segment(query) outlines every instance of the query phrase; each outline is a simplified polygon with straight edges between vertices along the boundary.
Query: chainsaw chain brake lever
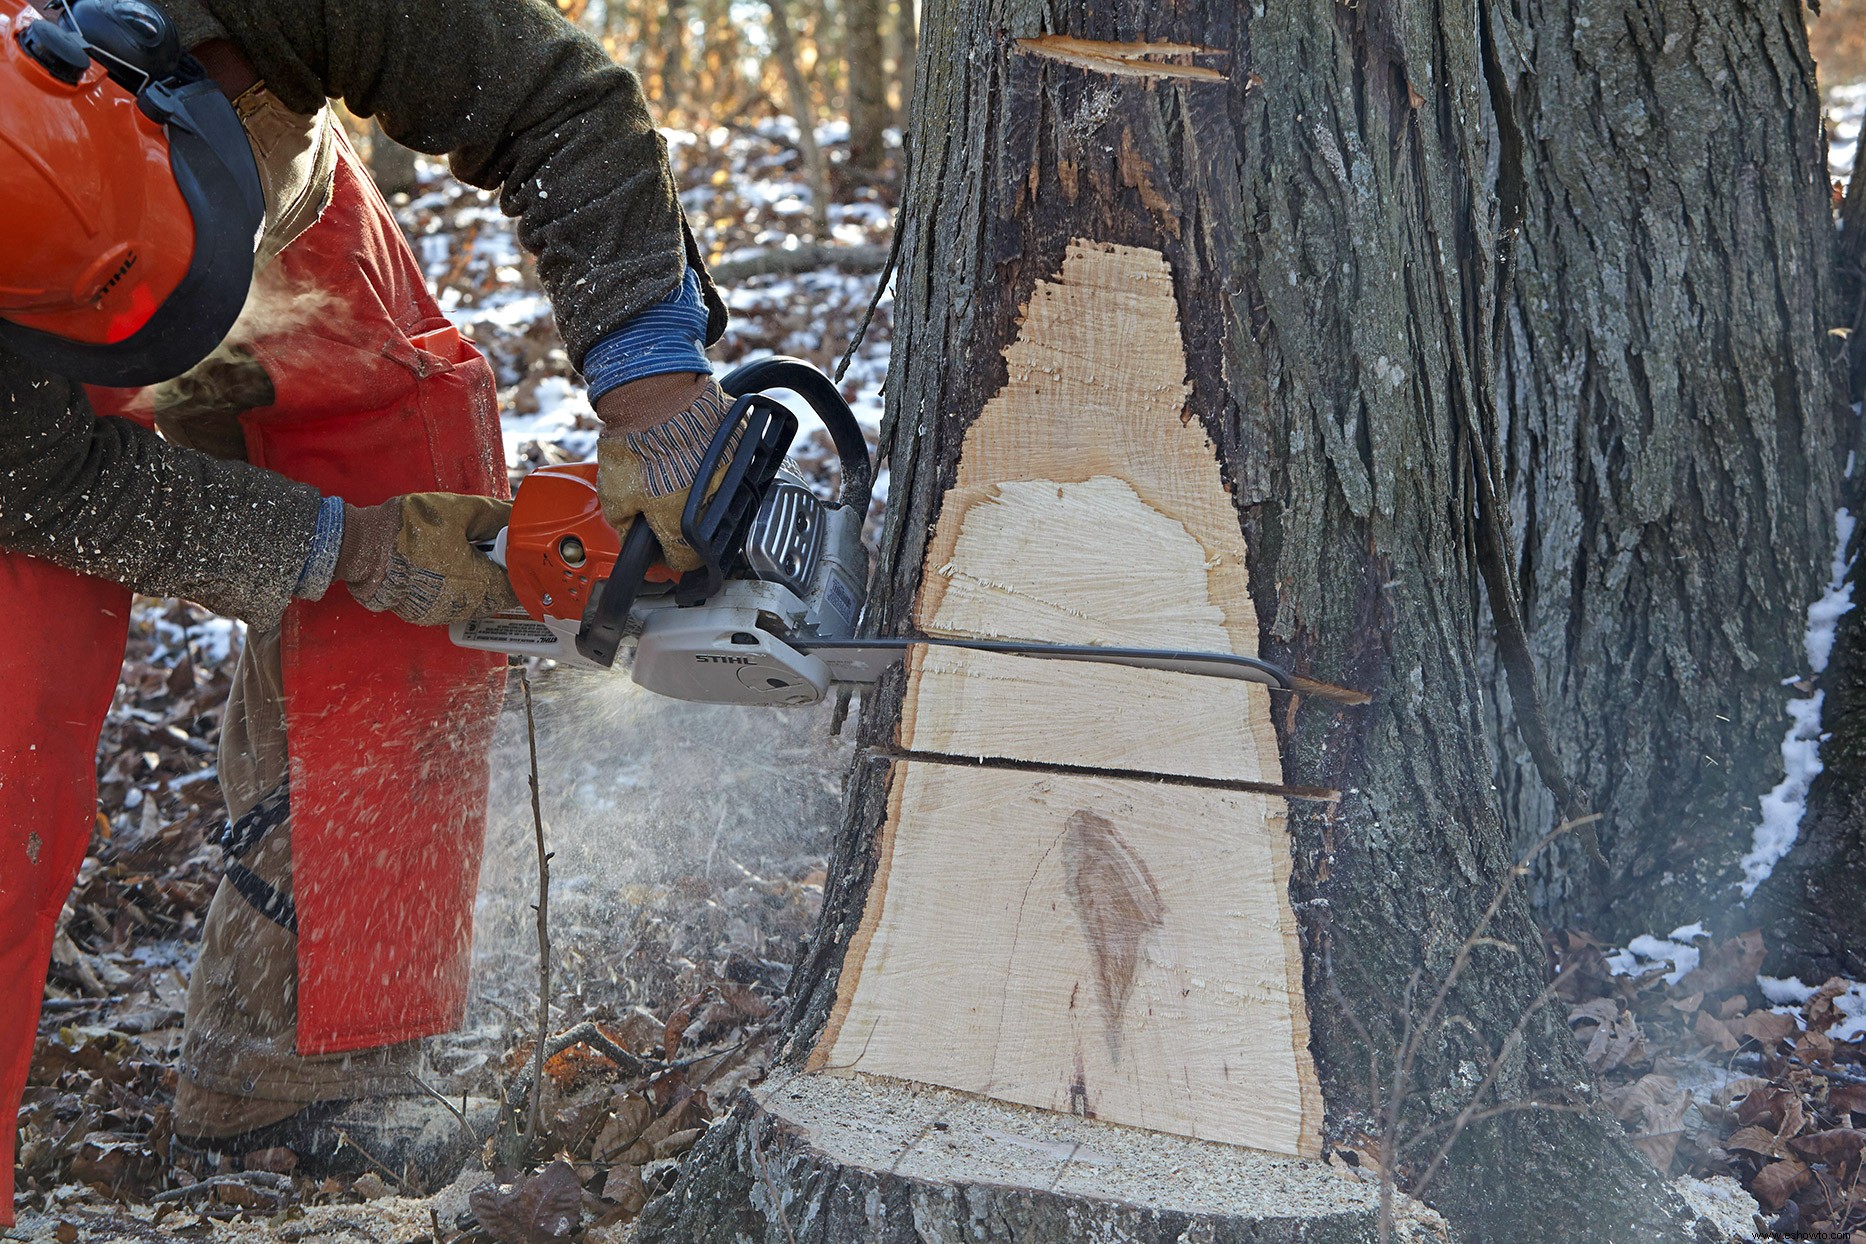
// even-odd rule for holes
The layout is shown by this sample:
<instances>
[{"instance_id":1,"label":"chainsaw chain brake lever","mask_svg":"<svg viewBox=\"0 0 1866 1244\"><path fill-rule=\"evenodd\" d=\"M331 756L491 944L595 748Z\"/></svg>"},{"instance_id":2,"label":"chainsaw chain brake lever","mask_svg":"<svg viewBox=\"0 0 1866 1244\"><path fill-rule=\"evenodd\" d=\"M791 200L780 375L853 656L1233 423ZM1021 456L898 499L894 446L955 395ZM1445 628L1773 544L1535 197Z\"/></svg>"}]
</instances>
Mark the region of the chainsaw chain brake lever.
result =
<instances>
[{"instance_id":1,"label":"chainsaw chain brake lever","mask_svg":"<svg viewBox=\"0 0 1866 1244\"><path fill-rule=\"evenodd\" d=\"M784 462L798 426L796 415L781 403L762 394L767 389L786 389L800 394L827 427L842 465L838 502L866 513L872 493L872 466L860 425L832 380L808 363L777 355L743 365L720 380L724 392L739 395L709 445L694 478L710 482L737 436L737 445L718 485L709 496L696 487L689 495L682 517L682 534L702 565L682 577L674 591L678 605L701 604L719 591L733 562L742 554L745 538L771 483ZM626 634L629 617L648 571L663 558L663 550L648 523L633 521L593 611L580 630L575 644L584 658L610 668Z\"/></svg>"}]
</instances>

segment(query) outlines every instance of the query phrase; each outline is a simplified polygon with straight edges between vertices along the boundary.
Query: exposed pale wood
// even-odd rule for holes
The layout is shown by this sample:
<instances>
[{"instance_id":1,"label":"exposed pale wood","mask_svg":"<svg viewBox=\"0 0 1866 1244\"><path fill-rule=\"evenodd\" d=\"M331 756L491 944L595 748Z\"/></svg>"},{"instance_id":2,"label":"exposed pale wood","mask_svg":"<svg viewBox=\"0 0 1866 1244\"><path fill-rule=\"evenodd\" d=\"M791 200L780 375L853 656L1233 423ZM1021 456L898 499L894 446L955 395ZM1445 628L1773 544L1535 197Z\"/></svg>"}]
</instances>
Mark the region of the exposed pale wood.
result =
<instances>
[{"instance_id":1,"label":"exposed pale wood","mask_svg":"<svg viewBox=\"0 0 1866 1244\"><path fill-rule=\"evenodd\" d=\"M1085 1244L1091 1240L1143 1244L1371 1244L1380 1239L1380 1185L1340 1167L1120 1127L877 1077L778 1073L738 1100L730 1116L715 1125L684 1165L682 1182L673 1194L651 1205L641 1220L644 1239L686 1244ZM1445 1244L1452 1236L1435 1214L1401 1194L1393 1200L1393 1244ZM749 1200L765 1213L733 1212Z\"/></svg>"},{"instance_id":2,"label":"exposed pale wood","mask_svg":"<svg viewBox=\"0 0 1866 1244\"><path fill-rule=\"evenodd\" d=\"M1033 660L1016 656L938 647L916 647L908 663L908 687L897 739L903 749L976 759L995 758L1277 785L1284 779L1269 719L1270 692L1258 684L1184 674L1086 663Z\"/></svg>"},{"instance_id":3,"label":"exposed pale wood","mask_svg":"<svg viewBox=\"0 0 1866 1244\"><path fill-rule=\"evenodd\" d=\"M1037 283L1016 339L1005 351L1009 379L968 428L955 482L943 499L915 620L931 634L989 634L1080 642L1194 643L1256 656L1258 631L1237 514L1224 487L1213 448L1198 421L1185 417L1189 388L1172 273L1157 250L1072 240L1057 280ZM978 506L990 507L974 522L969 515Z\"/></svg>"},{"instance_id":4,"label":"exposed pale wood","mask_svg":"<svg viewBox=\"0 0 1866 1244\"><path fill-rule=\"evenodd\" d=\"M1173 673L933 649L913 655L897 740L912 752L1060 765L1085 773L1055 774L909 760L894 767L876 874L813 1067L873 1072L1098 1119L1291 1154L1317 1153L1321 1116L1292 910L1285 802L1273 795L1151 782L1135 772L1280 786L1284 778L1264 687ZM1038 282L1007 357L1008 381L970 428L930 546L916 620L931 634L1256 653L1257 628L1239 524L1201 425L1183 418L1188 389L1174 282L1159 252L1074 241L1056 281Z\"/></svg>"},{"instance_id":5,"label":"exposed pale wood","mask_svg":"<svg viewBox=\"0 0 1866 1244\"><path fill-rule=\"evenodd\" d=\"M1319 1153L1320 1095L1308 1053L1298 940L1285 895L1289 868L1284 801L1274 796L1084 775L1050 775L910 760L895 766L877 873L860 933L851 944L837 1010L811 1058L813 1069L878 1073L1097 1119L1308 1157Z\"/></svg>"}]
</instances>

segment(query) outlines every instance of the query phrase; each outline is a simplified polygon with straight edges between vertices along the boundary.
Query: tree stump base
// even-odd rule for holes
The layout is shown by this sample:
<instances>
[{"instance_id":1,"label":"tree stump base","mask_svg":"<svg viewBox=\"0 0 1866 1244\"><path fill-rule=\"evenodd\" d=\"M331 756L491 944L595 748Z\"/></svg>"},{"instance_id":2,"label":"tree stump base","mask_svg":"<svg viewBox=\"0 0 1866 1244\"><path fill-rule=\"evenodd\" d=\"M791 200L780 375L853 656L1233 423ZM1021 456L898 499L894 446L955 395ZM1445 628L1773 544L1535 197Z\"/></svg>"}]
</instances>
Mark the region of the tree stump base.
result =
<instances>
[{"instance_id":1,"label":"tree stump base","mask_svg":"<svg viewBox=\"0 0 1866 1244\"><path fill-rule=\"evenodd\" d=\"M743 1096L734 1111L706 1136L675 1190L647 1208L639 1240L672 1244L1074 1244L1103 1240L1134 1244L1357 1244L1377 1240L1379 1188L1321 1163L1103 1123L886 1078L827 1074L780 1074ZM1396 1193L1394 1240L1421 1243L1449 1239L1436 1215Z\"/></svg>"}]
</instances>

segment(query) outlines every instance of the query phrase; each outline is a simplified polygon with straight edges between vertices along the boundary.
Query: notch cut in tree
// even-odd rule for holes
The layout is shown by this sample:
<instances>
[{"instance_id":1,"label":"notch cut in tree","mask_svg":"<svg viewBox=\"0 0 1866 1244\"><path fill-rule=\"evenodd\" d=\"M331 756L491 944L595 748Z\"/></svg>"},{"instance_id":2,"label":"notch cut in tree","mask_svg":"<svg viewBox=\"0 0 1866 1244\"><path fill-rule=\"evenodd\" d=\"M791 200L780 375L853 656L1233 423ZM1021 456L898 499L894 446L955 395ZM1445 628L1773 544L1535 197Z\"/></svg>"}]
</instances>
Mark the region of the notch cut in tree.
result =
<instances>
[{"instance_id":1,"label":"notch cut in tree","mask_svg":"<svg viewBox=\"0 0 1866 1244\"><path fill-rule=\"evenodd\" d=\"M962 650L917 660L903 700L901 742L923 755L893 763L877 870L811 1070L883 1074L1077 1115L1293 1155L1318 1156L1321 1119L1288 883L1287 817L1281 796L1158 783L1146 770L1280 784L1267 688L1251 683L1084 664L1074 669ZM1203 428L1180 420L1188 394L1172 280L1158 251L1074 243L1057 280L1039 284L1007 360L1010 380L971 425L928 552L917 621L931 635L1257 653L1243 544ZM1203 709L1203 721L1236 726L1181 734L1176 756L1157 754L1183 698ZM998 769L997 758L1086 772Z\"/></svg>"}]
</instances>

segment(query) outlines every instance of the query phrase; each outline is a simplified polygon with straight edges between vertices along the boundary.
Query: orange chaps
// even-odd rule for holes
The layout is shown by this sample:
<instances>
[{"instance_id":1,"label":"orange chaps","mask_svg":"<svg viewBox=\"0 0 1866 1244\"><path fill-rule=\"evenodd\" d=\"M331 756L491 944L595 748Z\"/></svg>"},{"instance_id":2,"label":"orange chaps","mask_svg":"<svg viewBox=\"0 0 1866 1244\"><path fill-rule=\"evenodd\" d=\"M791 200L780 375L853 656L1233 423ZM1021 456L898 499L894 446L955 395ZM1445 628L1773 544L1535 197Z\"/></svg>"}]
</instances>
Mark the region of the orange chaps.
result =
<instances>
[{"instance_id":1,"label":"orange chaps","mask_svg":"<svg viewBox=\"0 0 1866 1244\"><path fill-rule=\"evenodd\" d=\"M289 608L280 631L287 712L295 902L298 915L298 1052L311 1055L361 1049L429 1036L458 1026L465 1007L473 903L484 831L489 744L503 694L504 659L454 647L445 633L365 611L338 585L321 601ZM346 143L326 210L258 278L270 296L316 295L320 311L306 327L246 343L274 382L275 402L241 415L249 460L362 506L408 492L436 490L508 495L493 382L487 363L445 320L391 214ZM95 751L120 668L131 597L125 589L0 551L0 1026L0 1155L11 1173L18 1107L32 1048L55 923L87 845L95 816ZM126 408L134 394L93 391L99 413ZM0 1226L12 1223L11 1195L0 1201Z\"/></svg>"}]
</instances>

